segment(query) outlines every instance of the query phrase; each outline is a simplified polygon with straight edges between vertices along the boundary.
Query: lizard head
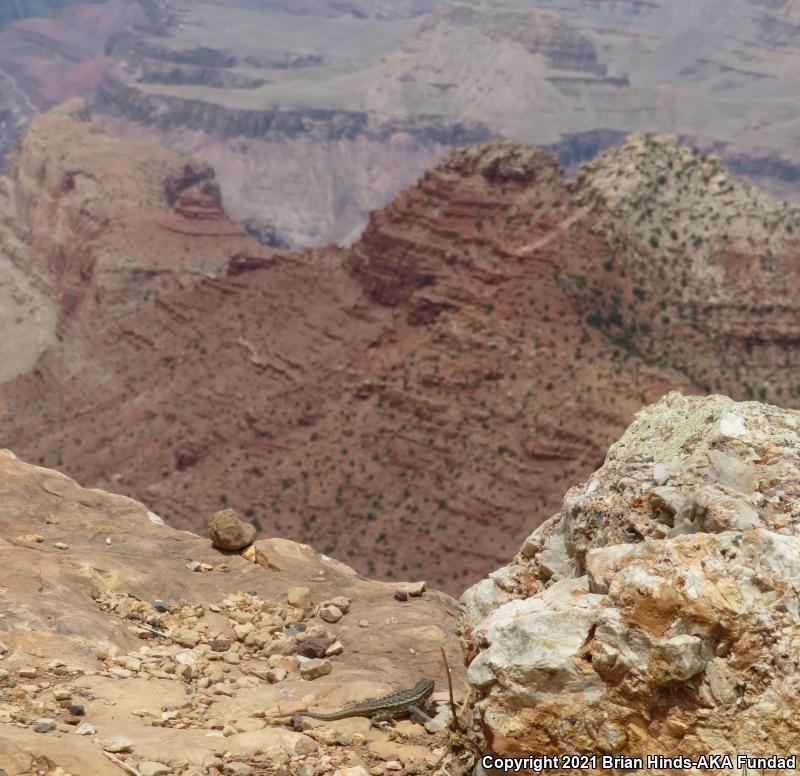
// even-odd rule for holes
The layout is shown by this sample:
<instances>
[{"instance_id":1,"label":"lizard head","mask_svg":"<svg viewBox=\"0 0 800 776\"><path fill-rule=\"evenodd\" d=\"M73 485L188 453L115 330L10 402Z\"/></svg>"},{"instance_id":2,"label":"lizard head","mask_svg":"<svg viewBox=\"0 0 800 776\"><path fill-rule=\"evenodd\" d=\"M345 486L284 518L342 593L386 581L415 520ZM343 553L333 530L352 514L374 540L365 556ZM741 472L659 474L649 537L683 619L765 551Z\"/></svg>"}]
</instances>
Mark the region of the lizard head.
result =
<instances>
[{"instance_id":1,"label":"lizard head","mask_svg":"<svg viewBox=\"0 0 800 776\"><path fill-rule=\"evenodd\" d=\"M414 688L416 690L423 693L426 699L431 695L434 689L434 681L430 679L426 678L421 678L416 684Z\"/></svg>"}]
</instances>

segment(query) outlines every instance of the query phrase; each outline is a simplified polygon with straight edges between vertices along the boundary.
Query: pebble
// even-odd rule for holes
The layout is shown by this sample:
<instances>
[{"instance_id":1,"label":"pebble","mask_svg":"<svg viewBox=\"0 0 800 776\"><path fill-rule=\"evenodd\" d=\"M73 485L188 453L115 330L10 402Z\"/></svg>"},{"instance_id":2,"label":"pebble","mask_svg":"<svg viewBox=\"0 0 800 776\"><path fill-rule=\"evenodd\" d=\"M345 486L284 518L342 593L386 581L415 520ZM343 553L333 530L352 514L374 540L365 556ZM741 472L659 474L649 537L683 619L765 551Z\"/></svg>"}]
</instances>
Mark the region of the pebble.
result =
<instances>
[{"instance_id":1,"label":"pebble","mask_svg":"<svg viewBox=\"0 0 800 776\"><path fill-rule=\"evenodd\" d=\"M226 652L230 649L231 643L229 639L221 638L217 638L209 641L209 646L212 651L222 653Z\"/></svg>"},{"instance_id":2,"label":"pebble","mask_svg":"<svg viewBox=\"0 0 800 776\"><path fill-rule=\"evenodd\" d=\"M159 600L155 600L152 604L154 610L160 613L166 613L170 610L163 601Z\"/></svg>"},{"instance_id":3,"label":"pebble","mask_svg":"<svg viewBox=\"0 0 800 776\"><path fill-rule=\"evenodd\" d=\"M300 642L297 647L297 654L309 658L322 658L326 656L326 652L331 645L331 641L317 637L307 637Z\"/></svg>"},{"instance_id":4,"label":"pebble","mask_svg":"<svg viewBox=\"0 0 800 776\"><path fill-rule=\"evenodd\" d=\"M76 735L87 736L96 735L96 728L88 722L83 722L79 724L75 731Z\"/></svg>"},{"instance_id":5,"label":"pebble","mask_svg":"<svg viewBox=\"0 0 800 776\"><path fill-rule=\"evenodd\" d=\"M449 726L452 719L452 712L450 708L446 707L442 707L436 716L426 722L424 725L425 731L432 735L445 731Z\"/></svg>"},{"instance_id":6,"label":"pebble","mask_svg":"<svg viewBox=\"0 0 800 776\"><path fill-rule=\"evenodd\" d=\"M119 664L123 667L133 672L137 672L141 670L142 661L138 658L131 656L125 656L118 659Z\"/></svg>"},{"instance_id":7,"label":"pebble","mask_svg":"<svg viewBox=\"0 0 800 776\"><path fill-rule=\"evenodd\" d=\"M394 598L400 602L404 602L408 600L408 593L404 591L399 590L394 593Z\"/></svg>"},{"instance_id":8,"label":"pebble","mask_svg":"<svg viewBox=\"0 0 800 776\"><path fill-rule=\"evenodd\" d=\"M227 776L251 776L253 772L252 767L244 763L237 762L226 763L223 773Z\"/></svg>"},{"instance_id":9,"label":"pebble","mask_svg":"<svg viewBox=\"0 0 800 776\"><path fill-rule=\"evenodd\" d=\"M166 776L171 773L171 768L159 762L153 761L143 761L138 764L137 768L141 776Z\"/></svg>"},{"instance_id":10,"label":"pebble","mask_svg":"<svg viewBox=\"0 0 800 776\"><path fill-rule=\"evenodd\" d=\"M19 670L19 676L23 678L35 678L38 673L37 669L32 667L24 667Z\"/></svg>"},{"instance_id":11,"label":"pebble","mask_svg":"<svg viewBox=\"0 0 800 776\"><path fill-rule=\"evenodd\" d=\"M173 659L177 665L185 668L187 667L191 667L197 664L199 658L195 652L191 650L186 649L179 652L173 656Z\"/></svg>"},{"instance_id":12,"label":"pebble","mask_svg":"<svg viewBox=\"0 0 800 776\"><path fill-rule=\"evenodd\" d=\"M426 581L417 581L419 582L403 583L399 589L402 592L406 592L408 595L416 597L422 596L426 588Z\"/></svg>"},{"instance_id":13,"label":"pebble","mask_svg":"<svg viewBox=\"0 0 800 776\"><path fill-rule=\"evenodd\" d=\"M234 626L234 632L238 640L244 641L246 637L255 631L256 629L255 625L251 622L241 624Z\"/></svg>"},{"instance_id":14,"label":"pebble","mask_svg":"<svg viewBox=\"0 0 800 776\"><path fill-rule=\"evenodd\" d=\"M312 680L331 673L332 669L332 665L329 660L319 659L311 659L300 665L300 672L301 678L308 680Z\"/></svg>"},{"instance_id":15,"label":"pebble","mask_svg":"<svg viewBox=\"0 0 800 776\"><path fill-rule=\"evenodd\" d=\"M113 738L105 741L101 745L105 751L112 753L124 753L132 751L133 747L133 742L129 739L123 736L117 736Z\"/></svg>"},{"instance_id":16,"label":"pebble","mask_svg":"<svg viewBox=\"0 0 800 776\"><path fill-rule=\"evenodd\" d=\"M287 678L288 673L286 669L281 667L274 667L266 671L264 677L270 683L277 683L282 681Z\"/></svg>"},{"instance_id":17,"label":"pebble","mask_svg":"<svg viewBox=\"0 0 800 776\"><path fill-rule=\"evenodd\" d=\"M48 718L39 718L35 723L33 728L35 733L46 733L56 729L56 724L55 720Z\"/></svg>"},{"instance_id":18,"label":"pebble","mask_svg":"<svg viewBox=\"0 0 800 776\"><path fill-rule=\"evenodd\" d=\"M325 621L331 623L337 623L343 616L343 612L337 607L333 605L329 605L319 608L319 616Z\"/></svg>"},{"instance_id":19,"label":"pebble","mask_svg":"<svg viewBox=\"0 0 800 776\"><path fill-rule=\"evenodd\" d=\"M69 706L69 711L70 715L77 717L85 716L85 708L83 704L74 703Z\"/></svg>"},{"instance_id":20,"label":"pebble","mask_svg":"<svg viewBox=\"0 0 800 776\"><path fill-rule=\"evenodd\" d=\"M61 550L65 550L69 549L69 544L62 542L57 542L53 544L55 548Z\"/></svg>"},{"instance_id":21,"label":"pebble","mask_svg":"<svg viewBox=\"0 0 800 776\"><path fill-rule=\"evenodd\" d=\"M190 648L194 647L201 641L201 635L196 630L181 628L179 628L172 631L171 636L172 640L182 646Z\"/></svg>"},{"instance_id":22,"label":"pebble","mask_svg":"<svg viewBox=\"0 0 800 776\"><path fill-rule=\"evenodd\" d=\"M337 640L326 649L325 654L327 656L333 656L341 654L343 651L343 646L341 642Z\"/></svg>"},{"instance_id":23,"label":"pebble","mask_svg":"<svg viewBox=\"0 0 800 776\"><path fill-rule=\"evenodd\" d=\"M323 603L328 604L335 606L343 612L343 614L347 614L351 608L352 600L351 598L344 596L337 596Z\"/></svg>"},{"instance_id":24,"label":"pebble","mask_svg":"<svg viewBox=\"0 0 800 776\"><path fill-rule=\"evenodd\" d=\"M292 637L299 635L301 633L305 632L307 628L305 624L301 623L296 623L288 629L287 628L286 635Z\"/></svg>"},{"instance_id":25,"label":"pebble","mask_svg":"<svg viewBox=\"0 0 800 776\"><path fill-rule=\"evenodd\" d=\"M287 603L292 607L305 609L310 607L312 602L310 590L306 587L292 587L287 590Z\"/></svg>"}]
</instances>

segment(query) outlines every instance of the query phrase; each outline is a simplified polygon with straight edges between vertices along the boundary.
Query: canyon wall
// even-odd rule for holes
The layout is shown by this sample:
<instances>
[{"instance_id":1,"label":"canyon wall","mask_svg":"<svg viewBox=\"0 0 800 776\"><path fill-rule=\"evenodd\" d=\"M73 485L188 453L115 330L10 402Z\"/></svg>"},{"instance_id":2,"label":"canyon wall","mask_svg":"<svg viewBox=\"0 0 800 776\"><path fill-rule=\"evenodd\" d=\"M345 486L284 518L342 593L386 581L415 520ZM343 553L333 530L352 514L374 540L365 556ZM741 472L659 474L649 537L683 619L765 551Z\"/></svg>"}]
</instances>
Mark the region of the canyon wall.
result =
<instances>
[{"instance_id":1,"label":"canyon wall","mask_svg":"<svg viewBox=\"0 0 800 776\"><path fill-rule=\"evenodd\" d=\"M681 142L722 158L729 170L780 196L796 198L800 167L794 141L796 126L793 35L800 27L797 3L738 0L693 6L668 0L644 3L540 2L452 2L448 0L387 5L368 2L213 2L189 5L175 0L106 1L91 3L12 3L0 33L0 87L6 108L0 117L0 156L7 152L25 121L41 110L73 95L91 99L106 127L131 137L148 138L198 156L216 168L231 217L273 245L301 247L353 243L366 224L369 211L383 206L457 145L500 137L544 145L556 152L569 173L632 131L673 132Z\"/></svg>"},{"instance_id":2,"label":"canyon wall","mask_svg":"<svg viewBox=\"0 0 800 776\"><path fill-rule=\"evenodd\" d=\"M692 7L671 2L607 4L581 2L443 2L389 14L364 5L305 4L291 11L283 4L231 9L224 17L214 5L191 11L181 7L113 47L110 65L95 102L108 126L135 136L146 134L205 158L217 167L232 217L259 225L293 247L351 242L366 222L366 214L414 182L451 147L495 136L547 145L557 151L570 171L633 130L674 132L686 143L730 161L729 168L782 196L796 197L800 162L794 150L791 71L794 52L790 31L798 28L796 3L763 4L746 0ZM332 49L325 25L348 40L348 49ZM249 24L275 30L255 42L244 26Z\"/></svg>"},{"instance_id":3,"label":"canyon wall","mask_svg":"<svg viewBox=\"0 0 800 776\"><path fill-rule=\"evenodd\" d=\"M25 181L21 225L61 224L58 255L42 229L35 257L53 317L33 370L0 386L2 442L36 462L65 469L82 482L143 499L175 526L196 529L199 514L232 505L265 532L310 543L369 574L390 579L413 574L454 592L510 557L530 527L557 511L565 485L594 471L635 410L676 388L689 393L711 391L792 404L798 400L791 362L796 343L791 328L797 298L788 268L795 266L798 211L725 174L717 161L679 146L673 138L633 136L567 183L553 158L538 148L509 143L478 144L454 152L384 210L373 212L363 237L351 248L290 253L266 249L231 225L220 209L208 168L161 150L147 163L147 145L127 146L93 128L71 108L41 119L24 143L18 175ZM62 137L92 139L58 160L48 156L47 127ZM96 172L74 184L91 195L87 205L61 184L79 169Z\"/></svg>"}]
</instances>

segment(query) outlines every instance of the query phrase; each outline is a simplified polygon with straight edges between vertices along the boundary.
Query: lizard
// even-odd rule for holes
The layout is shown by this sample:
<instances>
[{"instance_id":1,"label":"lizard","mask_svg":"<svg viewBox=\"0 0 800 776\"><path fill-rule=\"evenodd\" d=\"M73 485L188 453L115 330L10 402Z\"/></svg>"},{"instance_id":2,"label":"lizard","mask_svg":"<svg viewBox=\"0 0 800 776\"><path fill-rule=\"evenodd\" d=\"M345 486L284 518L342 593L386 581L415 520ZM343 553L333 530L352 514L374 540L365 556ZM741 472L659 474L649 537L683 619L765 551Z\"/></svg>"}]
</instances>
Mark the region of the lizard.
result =
<instances>
[{"instance_id":1,"label":"lizard","mask_svg":"<svg viewBox=\"0 0 800 776\"><path fill-rule=\"evenodd\" d=\"M332 712L303 711L293 715L294 726L298 728L299 717L305 716L324 721L330 721L353 717L370 717L372 725L406 715L423 724L431 718L423 711L434 688L434 682L427 678L422 678L410 689L396 691L379 698L368 698Z\"/></svg>"}]
</instances>

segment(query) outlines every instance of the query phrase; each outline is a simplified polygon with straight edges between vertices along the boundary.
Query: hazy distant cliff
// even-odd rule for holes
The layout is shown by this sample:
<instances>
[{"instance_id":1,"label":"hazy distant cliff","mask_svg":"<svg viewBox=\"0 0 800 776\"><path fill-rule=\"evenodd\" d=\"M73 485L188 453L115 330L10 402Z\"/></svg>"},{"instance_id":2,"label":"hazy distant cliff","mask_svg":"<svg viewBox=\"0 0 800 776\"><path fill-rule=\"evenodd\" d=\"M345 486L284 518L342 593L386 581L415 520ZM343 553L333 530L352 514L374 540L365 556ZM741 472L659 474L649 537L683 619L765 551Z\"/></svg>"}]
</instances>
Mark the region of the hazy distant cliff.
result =
<instances>
[{"instance_id":1,"label":"hazy distant cliff","mask_svg":"<svg viewBox=\"0 0 800 776\"><path fill-rule=\"evenodd\" d=\"M182 4L174 0L106 1L93 4L26 4L24 14L54 12L54 18L11 21L0 32L0 91L11 112L0 116L0 151L14 140L19 123L36 111L72 95L93 97L102 121L116 132L158 140L178 150L192 152L216 167L231 216L274 242L302 246L352 242L366 223L368 213L414 182L453 146L498 137L541 144L555 151L569 171L634 130L674 132L685 143L719 155L735 171L780 196L797 195L800 161L792 129L796 120L793 82L785 74L796 68L793 30L800 29L797 3L738 0L723 4L552 2L453 2L447 0L395 3L321 0ZM24 5L5 6L10 19L18 19Z\"/></svg>"}]
</instances>

